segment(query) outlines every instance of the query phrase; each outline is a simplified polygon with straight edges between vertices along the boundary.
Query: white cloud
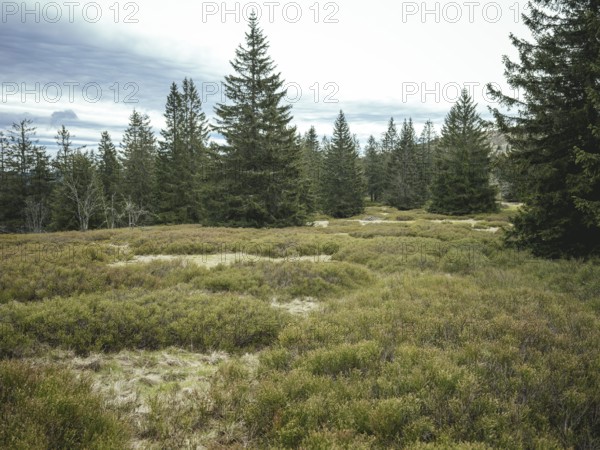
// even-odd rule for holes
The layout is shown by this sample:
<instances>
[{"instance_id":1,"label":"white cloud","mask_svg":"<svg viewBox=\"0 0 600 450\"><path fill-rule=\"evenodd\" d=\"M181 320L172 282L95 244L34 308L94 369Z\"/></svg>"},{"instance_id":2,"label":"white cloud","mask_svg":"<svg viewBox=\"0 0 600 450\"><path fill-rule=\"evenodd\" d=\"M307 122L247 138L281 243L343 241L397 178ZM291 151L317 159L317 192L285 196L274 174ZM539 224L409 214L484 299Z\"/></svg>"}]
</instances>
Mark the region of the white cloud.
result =
<instances>
[{"instance_id":1,"label":"white cloud","mask_svg":"<svg viewBox=\"0 0 600 450\"><path fill-rule=\"evenodd\" d=\"M439 124L456 96L457 88L470 85L483 114L486 106L485 83L495 82L508 92L503 75L502 54L514 55L508 36L511 31L522 36L529 35L517 16L525 2L408 2L340 0L333 2L308 1L271 3L255 1L262 13L261 24L271 45L270 53L286 81L291 84L290 95L302 92L294 107L295 122L302 132L314 123L318 132L329 134L338 111L342 108L349 117L351 128L364 141L369 134L379 135L391 115L399 122L410 115L418 126L429 117ZM33 74L52 72L53 81L71 80L75 73L81 82L97 81L102 84L106 96L113 83L135 82L139 88L139 104L126 104L105 98L97 103L82 101L55 104L2 102L3 118L9 110L16 115L26 113L50 118L52 112L67 109L75 111L82 126L94 126L99 129L79 132L80 136L98 136L102 129L123 130L133 107L148 111L157 132L162 124L162 110L170 82L191 76L200 88L218 83L232 71L229 63L248 28L240 14L249 11L251 2L208 2L178 1L171 3L153 1L116 3L111 0L98 2L102 16L95 24L95 9L82 2L74 12L75 24L68 24L67 5L61 2L63 13L59 24L48 23L51 11L40 11L41 24L31 23L35 16L25 16L30 35L29 42L25 31L20 31L20 44L8 49L8 58L22 63L13 65L12 79L30 80ZM23 17L15 14L8 17L8 34ZM218 98L208 98L205 111L210 118L213 114L212 107ZM25 61L28 54L34 55L39 72L32 71L32 61ZM301 12L301 18L292 24L297 12ZM68 43L59 47L51 43L60 41ZM273 7L273 15L269 21L269 4ZM223 5L229 12L223 19Z\"/></svg>"}]
</instances>

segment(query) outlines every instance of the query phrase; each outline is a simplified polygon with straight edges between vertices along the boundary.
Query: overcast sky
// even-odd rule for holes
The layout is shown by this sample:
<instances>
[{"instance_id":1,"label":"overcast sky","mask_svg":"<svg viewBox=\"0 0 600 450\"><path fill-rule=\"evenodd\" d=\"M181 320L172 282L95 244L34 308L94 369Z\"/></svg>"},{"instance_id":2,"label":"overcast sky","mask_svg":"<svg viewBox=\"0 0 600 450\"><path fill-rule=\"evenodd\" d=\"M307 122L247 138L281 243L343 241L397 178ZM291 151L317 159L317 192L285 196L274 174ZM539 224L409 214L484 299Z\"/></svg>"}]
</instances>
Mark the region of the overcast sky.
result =
<instances>
[{"instance_id":1,"label":"overcast sky","mask_svg":"<svg viewBox=\"0 0 600 450\"><path fill-rule=\"evenodd\" d=\"M402 2L389 0L233 2L163 1L115 2L58 1L52 2L1 2L0 51L2 58L2 89L0 101L0 129L6 129L14 122L27 117L34 121L40 141L53 151L55 131L64 123L76 137L74 142L96 148L102 130L109 130L115 143L119 143L133 107L149 115L157 136L163 124L164 105L171 82L191 77L203 95L203 109L212 123L214 103L223 101L220 83L232 70L229 63L247 28L246 17L253 8L261 15L260 23L270 43L270 53L288 86L288 101L293 103L294 123L302 133L313 124L320 135L332 134L333 123L340 109L344 110L352 132L357 134L363 144L371 133L379 139L392 115L398 123L411 116L419 133L424 121L431 118L438 130L462 87L470 88L482 114L488 117L485 83L496 83L506 92L511 93L503 77L502 55L516 56L508 35L529 36L520 18L526 1Z\"/></svg>"}]
</instances>

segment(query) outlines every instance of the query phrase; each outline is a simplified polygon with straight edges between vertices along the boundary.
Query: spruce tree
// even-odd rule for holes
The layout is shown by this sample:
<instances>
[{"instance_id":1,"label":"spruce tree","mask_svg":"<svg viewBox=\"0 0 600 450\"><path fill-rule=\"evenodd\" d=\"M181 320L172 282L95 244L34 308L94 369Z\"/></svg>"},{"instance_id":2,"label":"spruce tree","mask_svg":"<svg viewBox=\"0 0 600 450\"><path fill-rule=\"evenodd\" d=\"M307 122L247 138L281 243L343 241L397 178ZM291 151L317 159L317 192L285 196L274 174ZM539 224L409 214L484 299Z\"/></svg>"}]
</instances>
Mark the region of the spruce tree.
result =
<instances>
[{"instance_id":1,"label":"spruce tree","mask_svg":"<svg viewBox=\"0 0 600 450\"><path fill-rule=\"evenodd\" d=\"M300 144L302 148L303 167L308 181L307 197L305 201L309 211L313 211L319 207L321 203L319 196L320 190L320 185L323 167L323 154L317 133L313 125L309 129L300 140Z\"/></svg>"},{"instance_id":2,"label":"spruce tree","mask_svg":"<svg viewBox=\"0 0 600 450\"><path fill-rule=\"evenodd\" d=\"M204 191L204 173L207 156L208 127L205 115L202 111L202 104L193 80L184 78L181 92L176 83L172 83L165 109L165 117L166 127L161 132L162 139L159 143L156 168L157 208L159 220L170 223L181 223L198 222L202 216L202 195Z\"/></svg>"},{"instance_id":3,"label":"spruce tree","mask_svg":"<svg viewBox=\"0 0 600 450\"><path fill-rule=\"evenodd\" d=\"M475 105L465 88L457 102L451 109L445 120L438 151L436 152L435 171L431 192L431 203L428 209L433 212L457 215L474 213L495 211L497 207L495 199L496 191L490 184L490 156L491 148L487 139L482 119L477 112Z\"/></svg>"},{"instance_id":4,"label":"spruce tree","mask_svg":"<svg viewBox=\"0 0 600 450\"><path fill-rule=\"evenodd\" d=\"M182 100L177 84L173 81L167 98L164 115L166 127L160 133L162 138L158 143L156 166L156 195L155 202L158 218L161 223L175 223L179 221L175 206L178 201L178 182L177 165L175 161L180 159L177 155L181 155L183 146L182 127Z\"/></svg>"},{"instance_id":5,"label":"spruce tree","mask_svg":"<svg viewBox=\"0 0 600 450\"><path fill-rule=\"evenodd\" d=\"M0 131L0 231L8 230L7 223L7 218L9 210L9 200L10 196L9 181L10 174L8 170L8 141L2 131Z\"/></svg>"},{"instance_id":6,"label":"spruce tree","mask_svg":"<svg viewBox=\"0 0 600 450\"><path fill-rule=\"evenodd\" d=\"M26 222L26 229L31 232L37 233L41 233L47 225L50 218L50 202L52 173L51 175L50 159L46 152L44 147L36 146L34 150L32 170L30 176L28 194L25 200L25 206L24 210Z\"/></svg>"},{"instance_id":7,"label":"spruce tree","mask_svg":"<svg viewBox=\"0 0 600 450\"><path fill-rule=\"evenodd\" d=\"M389 161L386 170L386 189L385 193L386 203L392 206L402 210L417 208L423 205L425 199L426 191L420 170L417 149L417 141L412 119L404 121L399 138L389 157Z\"/></svg>"},{"instance_id":8,"label":"spruce tree","mask_svg":"<svg viewBox=\"0 0 600 450\"><path fill-rule=\"evenodd\" d=\"M5 163L7 159L8 141L5 136L3 131L0 131L0 180L3 180L6 169Z\"/></svg>"},{"instance_id":9,"label":"spruce tree","mask_svg":"<svg viewBox=\"0 0 600 450\"><path fill-rule=\"evenodd\" d=\"M389 157L392 153L397 147L400 139L395 122L393 117L391 117L388 123L387 131L383 135L381 141L381 150L383 154Z\"/></svg>"},{"instance_id":10,"label":"spruce tree","mask_svg":"<svg viewBox=\"0 0 600 450\"><path fill-rule=\"evenodd\" d=\"M524 194L525 206L514 219L514 228L508 236L508 243L531 250L536 255L547 257L586 257L600 254L600 86L599 41L600 17L600 2L587 0L533 0L530 4L532 10L522 17L534 37L529 41L511 35L511 41L518 51L519 62L504 57L505 73L509 85L521 94L521 98L512 98L489 86L490 91L502 105L510 109L507 113L494 111L500 130L506 134L511 147L510 155L524 182Z\"/></svg>"},{"instance_id":11,"label":"spruce tree","mask_svg":"<svg viewBox=\"0 0 600 450\"><path fill-rule=\"evenodd\" d=\"M435 151L438 139L437 133L431 120L427 120L422 131L419 139L418 156L421 176L424 187L426 187L426 197L429 198L431 185L433 178L434 167L433 167Z\"/></svg>"},{"instance_id":12,"label":"spruce tree","mask_svg":"<svg viewBox=\"0 0 600 450\"><path fill-rule=\"evenodd\" d=\"M108 131L101 132L101 139L98 148L98 155L99 159L98 166L98 175L102 188L103 193L102 198L102 207L105 223L108 228L113 228L117 226L119 212L121 176L122 170L117 151L108 132Z\"/></svg>"},{"instance_id":13,"label":"spruce tree","mask_svg":"<svg viewBox=\"0 0 600 450\"><path fill-rule=\"evenodd\" d=\"M364 186L359 165L359 156L356 141L350 132L344 113L341 110L335 122L333 136L327 148L324 161L321 196L323 200L323 209L325 213L337 218L349 217L361 213L364 208L364 202L363 195L365 186Z\"/></svg>"},{"instance_id":14,"label":"spruce tree","mask_svg":"<svg viewBox=\"0 0 600 450\"><path fill-rule=\"evenodd\" d=\"M371 201L376 202L381 201L385 183L385 165L384 156L380 150L379 144L373 136L371 135L368 140L365 150L365 163L364 167L367 186L367 191Z\"/></svg>"},{"instance_id":15,"label":"spruce tree","mask_svg":"<svg viewBox=\"0 0 600 450\"><path fill-rule=\"evenodd\" d=\"M269 45L258 24L256 15L252 14L249 20L249 31L245 34L246 46L240 45L231 64L235 73L225 78L224 91L228 100L227 104L218 104L215 109L217 117L215 130L224 136L227 143L220 148L223 173L218 177L220 181L216 193L220 197L220 210L217 218L219 222L240 226L284 226L305 224L307 215L307 207L304 203L307 181L302 172L301 149L296 140L296 130L291 124L291 105L282 105L286 93L283 89L283 81L275 69L275 64L267 53Z\"/></svg>"},{"instance_id":16,"label":"spruce tree","mask_svg":"<svg viewBox=\"0 0 600 450\"><path fill-rule=\"evenodd\" d=\"M38 145L35 138L36 128L32 126L32 120L24 119L14 124L8 133L8 140L4 145L4 171L2 193L2 221L8 229L15 231L23 230L36 231L42 231L39 227L31 227L31 214L36 213L35 223L45 222L47 215L47 204L50 186L50 171L48 165L48 158L44 147ZM42 214L43 220L39 219Z\"/></svg>"},{"instance_id":17,"label":"spruce tree","mask_svg":"<svg viewBox=\"0 0 600 450\"><path fill-rule=\"evenodd\" d=\"M141 211L147 216L154 210L155 172L156 146L154 134L151 128L149 117L134 110L129 119L129 126L125 131L121 146L123 171L121 192L128 209L135 209L136 213Z\"/></svg>"},{"instance_id":18,"label":"spruce tree","mask_svg":"<svg viewBox=\"0 0 600 450\"><path fill-rule=\"evenodd\" d=\"M204 171L207 160L207 151L209 130L205 114L202 110L202 102L193 80L185 78L182 83L182 91L181 95L182 105L182 141L183 145L181 157L175 166L179 176L178 184L181 194L180 207L181 215L180 219L185 222L199 222L204 215L202 202L203 196L206 192L204 184Z\"/></svg>"},{"instance_id":19,"label":"spruce tree","mask_svg":"<svg viewBox=\"0 0 600 450\"><path fill-rule=\"evenodd\" d=\"M78 228L76 217L75 207L70 198L70 193L68 188L65 183L65 178L72 177L73 167L73 159L74 153L82 150L82 148L73 148L72 138L69 130L63 124L55 137L58 149L55 157L53 161L54 175L54 188L52 192L52 221L51 225L53 230L70 230Z\"/></svg>"}]
</instances>

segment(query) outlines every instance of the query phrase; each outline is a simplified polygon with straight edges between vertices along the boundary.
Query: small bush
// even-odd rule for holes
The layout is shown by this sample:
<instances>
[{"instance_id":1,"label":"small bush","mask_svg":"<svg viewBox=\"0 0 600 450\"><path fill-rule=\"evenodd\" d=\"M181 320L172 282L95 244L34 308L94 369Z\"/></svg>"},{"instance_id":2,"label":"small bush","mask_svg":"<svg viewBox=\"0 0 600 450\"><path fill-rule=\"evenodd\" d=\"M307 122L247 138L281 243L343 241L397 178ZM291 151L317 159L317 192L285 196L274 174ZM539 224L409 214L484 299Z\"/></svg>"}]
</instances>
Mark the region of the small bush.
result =
<instances>
[{"instance_id":1,"label":"small bush","mask_svg":"<svg viewBox=\"0 0 600 450\"><path fill-rule=\"evenodd\" d=\"M184 295L173 288L142 295L134 291L127 294L122 293L106 299L103 295L90 295L66 299L59 298L38 303L0 305L0 316L5 320L0 335L9 338L0 344L0 357L13 357L35 350L35 346L44 345L74 350L78 355L96 351L118 351L124 349L155 349L177 346L203 352L218 350L233 352L258 350L274 342L285 323L286 314L257 299L222 295Z\"/></svg>"},{"instance_id":2,"label":"small bush","mask_svg":"<svg viewBox=\"0 0 600 450\"><path fill-rule=\"evenodd\" d=\"M129 430L120 418L108 411L102 399L91 392L90 382L85 379L77 379L71 372L53 367L36 367L23 362L13 361L1 361L0 366L0 448L47 449L120 449L128 447Z\"/></svg>"},{"instance_id":3,"label":"small bush","mask_svg":"<svg viewBox=\"0 0 600 450\"><path fill-rule=\"evenodd\" d=\"M354 345L346 344L329 349L321 349L310 352L305 355L301 364L311 373L318 375L328 375L332 376L341 375L348 375L351 371L356 370L362 371L375 370L380 359L382 351L379 345L374 342L362 342Z\"/></svg>"}]
</instances>

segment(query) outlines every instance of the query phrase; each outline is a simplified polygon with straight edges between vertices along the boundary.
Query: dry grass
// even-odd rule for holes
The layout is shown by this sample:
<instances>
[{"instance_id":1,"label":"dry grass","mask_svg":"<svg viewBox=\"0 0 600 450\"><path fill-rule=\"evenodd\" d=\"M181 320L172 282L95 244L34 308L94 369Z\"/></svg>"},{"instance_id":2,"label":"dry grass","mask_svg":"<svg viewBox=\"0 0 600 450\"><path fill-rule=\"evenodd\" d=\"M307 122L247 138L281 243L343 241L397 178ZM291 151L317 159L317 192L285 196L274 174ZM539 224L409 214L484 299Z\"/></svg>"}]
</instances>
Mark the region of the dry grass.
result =
<instances>
[{"instance_id":1,"label":"dry grass","mask_svg":"<svg viewBox=\"0 0 600 450\"><path fill-rule=\"evenodd\" d=\"M349 221L320 217L321 225L273 230L210 228L187 226L0 237L0 355L42 368L58 366L90 379L93 390L103 398L112 414L125 418L131 448L596 448L600 447L600 266L595 262L538 260L527 253L503 249L501 239L518 204L492 214L456 218L375 206Z\"/></svg>"}]
</instances>

